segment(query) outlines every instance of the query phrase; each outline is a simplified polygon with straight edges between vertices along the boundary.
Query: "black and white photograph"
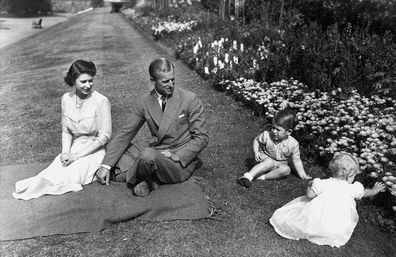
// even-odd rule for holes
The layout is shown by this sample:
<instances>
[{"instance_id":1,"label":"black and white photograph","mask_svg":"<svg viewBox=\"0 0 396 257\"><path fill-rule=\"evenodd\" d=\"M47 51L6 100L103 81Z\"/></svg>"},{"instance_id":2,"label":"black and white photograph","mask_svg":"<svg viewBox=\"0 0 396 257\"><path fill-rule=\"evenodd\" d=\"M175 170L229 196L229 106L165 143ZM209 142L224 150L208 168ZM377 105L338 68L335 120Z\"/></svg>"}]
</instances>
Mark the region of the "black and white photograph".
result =
<instances>
[{"instance_id":1,"label":"black and white photograph","mask_svg":"<svg viewBox=\"0 0 396 257\"><path fill-rule=\"evenodd\" d=\"M117 257L234 257L392 257L396 255L396 0L0 0L0 257L112 256Z\"/></svg>"}]
</instances>

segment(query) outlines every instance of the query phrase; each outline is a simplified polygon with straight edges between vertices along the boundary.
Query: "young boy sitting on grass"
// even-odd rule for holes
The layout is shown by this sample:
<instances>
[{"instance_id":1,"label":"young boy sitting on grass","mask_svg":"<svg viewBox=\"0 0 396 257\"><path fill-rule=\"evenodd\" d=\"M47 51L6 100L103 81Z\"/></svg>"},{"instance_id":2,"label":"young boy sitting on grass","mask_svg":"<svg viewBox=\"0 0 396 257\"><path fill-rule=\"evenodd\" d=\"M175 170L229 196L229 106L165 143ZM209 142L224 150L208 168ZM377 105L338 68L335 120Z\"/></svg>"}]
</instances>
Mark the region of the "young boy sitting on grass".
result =
<instances>
[{"instance_id":1,"label":"young boy sitting on grass","mask_svg":"<svg viewBox=\"0 0 396 257\"><path fill-rule=\"evenodd\" d=\"M262 180L269 180L285 178L290 174L291 170L289 166L289 160L291 160L293 165L301 179L311 179L311 177L305 173L300 156L299 143L291 135L298 123L298 119L295 113L290 110L280 110L275 115L273 119L271 131L265 131L256 137L253 142L253 150L255 155L255 159L258 163L250 171L245 173L237 180L241 185L248 188L251 187L253 179Z\"/></svg>"}]
</instances>

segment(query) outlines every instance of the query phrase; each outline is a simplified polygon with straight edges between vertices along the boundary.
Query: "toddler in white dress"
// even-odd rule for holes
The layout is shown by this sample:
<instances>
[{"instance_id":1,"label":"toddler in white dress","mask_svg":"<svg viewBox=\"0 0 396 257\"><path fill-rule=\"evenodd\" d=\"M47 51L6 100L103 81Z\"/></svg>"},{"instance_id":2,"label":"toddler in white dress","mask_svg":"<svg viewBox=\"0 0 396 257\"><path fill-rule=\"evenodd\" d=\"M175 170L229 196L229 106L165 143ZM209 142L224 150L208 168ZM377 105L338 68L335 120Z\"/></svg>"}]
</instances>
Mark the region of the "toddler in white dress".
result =
<instances>
[{"instance_id":1,"label":"toddler in white dress","mask_svg":"<svg viewBox=\"0 0 396 257\"><path fill-rule=\"evenodd\" d=\"M357 158L351 154L342 152L335 155L329 164L329 168L333 177L328 179L321 179L315 178L310 184L307 189L306 196L302 196L293 200L282 207L276 210L270 219L271 224L279 235L286 238L295 240L306 239L314 243L321 245L329 245L335 247L339 247L347 243L351 236L358 221L358 216L355 199L359 199L365 197L373 196L385 190L385 184L377 182L372 189L364 189L363 185L359 182L353 182L356 175L359 171L359 166Z\"/></svg>"}]
</instances>

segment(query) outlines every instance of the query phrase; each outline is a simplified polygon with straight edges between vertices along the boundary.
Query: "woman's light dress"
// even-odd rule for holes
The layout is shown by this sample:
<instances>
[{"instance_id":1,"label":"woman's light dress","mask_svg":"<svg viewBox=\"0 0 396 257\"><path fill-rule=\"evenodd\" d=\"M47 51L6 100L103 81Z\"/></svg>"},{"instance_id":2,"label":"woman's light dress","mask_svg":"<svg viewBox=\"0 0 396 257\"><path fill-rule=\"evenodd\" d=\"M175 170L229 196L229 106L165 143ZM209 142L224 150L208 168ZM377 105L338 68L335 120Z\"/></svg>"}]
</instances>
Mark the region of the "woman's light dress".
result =
<instances>
[{"instance_id":1,"label":"woman's light dress","mask_svg":"<svg viewBox=\"0 0 396 257\"><path fill-rule=\"evenodd\" d=\"M90 183L96 180L95 174L100 165L105 153L104 147L110 139L112 131L110 103L106 97L96 91L92 91L90 95L85 99L82 105L78 107L76 103L76 94L73 92L64 94L62 98L62 138L67 137L72 138L70 153L77 153L81 150L89 146L94 142L101 146L96 151L73 162L68 166L63 166L60 160L60 155L56 156L53 162L36 176L19 181L15 183L16 190L13 194L14 198L26 200L39 197L46 194L57 195L72 191L77 191L82 190L82 186Z\"/></svg>"},{"instance_id":2,"label":"woman's light dress","mask_svg":"<svg viewBox=\"0 0 396 257\"><path fill-rule=\"evenodd\" d=\"M313 180L312 189L317 196L311 200L305 196L299 197L276 210L270 219L270 222L278 234L286 238L295 240L302 239L306 239L314 243L321 245L327 245L339 247L347 243L351 236L358 221L358 216L355 199L359 199L363 196L364 188L362 184L358 182L350 184L347 181L331 178L323 180L317 178Z\"/></svg>"}]
</instances>

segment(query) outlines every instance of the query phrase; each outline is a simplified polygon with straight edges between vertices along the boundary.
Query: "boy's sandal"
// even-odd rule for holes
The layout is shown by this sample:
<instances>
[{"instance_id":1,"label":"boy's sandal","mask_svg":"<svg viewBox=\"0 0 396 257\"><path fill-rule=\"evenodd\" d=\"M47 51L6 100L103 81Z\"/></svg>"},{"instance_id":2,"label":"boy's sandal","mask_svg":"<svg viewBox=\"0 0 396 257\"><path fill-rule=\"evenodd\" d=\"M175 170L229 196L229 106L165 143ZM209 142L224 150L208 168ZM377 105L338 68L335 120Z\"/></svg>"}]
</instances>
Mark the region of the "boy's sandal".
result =
<instances>
[{"instance_id":1,"label":"boy's sandal","mask_svg":"<svg viewBox=\"0 0 396 257\"><path fill-rule=\"evenodd\" d=\"M238 181L241 185L247 188L250 188L252 185L252 181L247 178L243 176L239 178Z\"/></svg>"}]
</instances>

